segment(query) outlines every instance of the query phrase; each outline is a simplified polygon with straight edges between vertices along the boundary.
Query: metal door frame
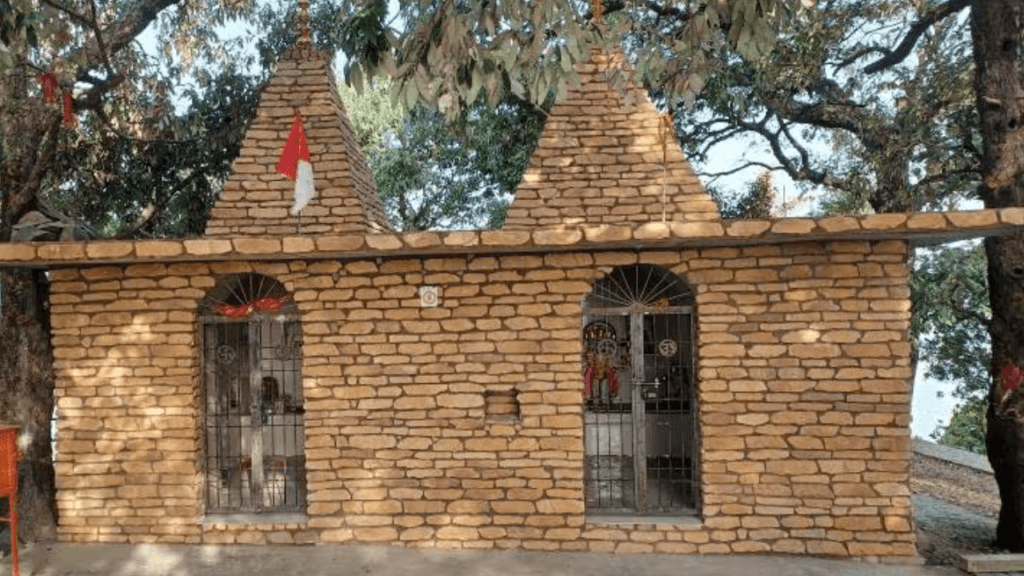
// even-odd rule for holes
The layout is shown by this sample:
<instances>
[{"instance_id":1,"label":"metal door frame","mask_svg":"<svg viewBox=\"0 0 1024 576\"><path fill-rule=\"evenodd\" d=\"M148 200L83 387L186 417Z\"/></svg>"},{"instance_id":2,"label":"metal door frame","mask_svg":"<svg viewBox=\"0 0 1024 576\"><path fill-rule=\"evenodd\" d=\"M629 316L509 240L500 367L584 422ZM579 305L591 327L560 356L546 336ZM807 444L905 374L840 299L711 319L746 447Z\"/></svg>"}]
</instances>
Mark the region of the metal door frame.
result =
<instances>
[{"instance_id":1,"label":"metal door frame","mask_svg":"<svg viewBox=\"0 0 1024 576\"><path fill-rule=\"evenodd\" d=\"M590 306L586 305L590 296L584 299L582 310L583 330L593 322L614 317L625 318L628 326L630 397L631 439L633 499L633 507L630 511L626 499L615 502L614 489L601 487L609 480L600 480L602 464L591 465L587 458L615 457L614 453L604 454L601 449L601 420L584 417L584 426L594 426L592 437L584 430L585 491L595 491L600 505L602 488L613 491L611 506L598 508L592 512L602 513L646 514L650 512L648 475L652 472L658 475L668 469L668 479L676 472L670 456L668 467L649 462L647 439L649 396L645 397L645 388L659 383L645 382L645 321L648 317L667 316L684 316L689 328L676 334L677 342L685 338L689 349L683 353L679 365L685 372L687 391L679 396L678 423L683 435L680 446L681 462L678 470L692 479L679 482L691 492L677 504L674 500L655 514L699 513L701 502L699 417L695 368L696 358L696 321L691 291L685 281L667 269L648 265L636 265L635 270L629 271L628 266L617 269L609 275L620 272L620 277L609 280L614 285L628 274L643 275L647 266L645 282L652 280L652 268L663 276L656 281L661 282L670 274L685 288L686 294L675 297L674 305L666 306L667 299L663 297L653 304L640 298L630 303L615 304L610 297L602 295ZM600 414L600 401L595 397L592 406L589 401L583 406L584 414ZM619 456L626 456L621 436L624 432L620 422ZM599 446L595 451L588 451L589 437ZM628 491L626 483L631 480L623 477L621 487ZM591 295L597 295L597 284ZM588 353L589 347L585 345L584 354ZM658 320L651 320L654 327ZM671 433L665 436L671 441ZM597 478L589 477L596 472ZM657 338L652 331L651 338Z\"/></svg>"},{"instance_id":2,"label":"metal door frame","mask_svg":"<svg viewBox=\"0 0 1024 576\"><path fill-rule=\"evenodd\" d=\"M210 362L207 353L207 327L222 325L245 325L246 345L248 358L248 372L249 412L240 411L239 416L249 416L249 426L239 429L248 436L249 454L249 507L242 503L237 507L221 506L211 514L281 512L286 510L264 506L266 483L264 463L265 452L263 426L264 411L268 408L263 402L264 361L263 328L271 324L293 325L301 337L301 323L299 317L293 314L257 314L243 319L231 319L215 316L201 316L199 340L203 406L202 418L203 448L201 456L203 460L204 490L203 498L204 508L209 511L210 503L206 494L209 470L206 447L209 441L207 436L209 427L213 425L219 429L230 414L220 415L216 422L211 422L207 409L212 386L219 386L214 362ZM299 507L305 509L304 497L305 488L298 491L303 497ZM304 456L304 433L300 454ZM304 482L305 466L302 466L304 476L300 481ZM303 416L302 421L303 429L305 425ZM295 360L301 362L301 357Z\"/></svg>"}]
</instances>

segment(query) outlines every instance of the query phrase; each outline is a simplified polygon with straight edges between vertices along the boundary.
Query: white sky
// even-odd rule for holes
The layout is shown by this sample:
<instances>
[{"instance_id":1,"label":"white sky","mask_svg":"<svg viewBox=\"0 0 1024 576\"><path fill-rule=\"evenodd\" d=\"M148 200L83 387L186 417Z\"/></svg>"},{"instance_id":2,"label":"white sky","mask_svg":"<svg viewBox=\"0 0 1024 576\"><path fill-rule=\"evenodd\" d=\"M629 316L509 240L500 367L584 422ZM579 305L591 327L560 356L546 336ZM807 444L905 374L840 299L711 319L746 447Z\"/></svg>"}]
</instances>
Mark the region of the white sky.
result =
<instances>
[{"instance_id":1,"label":"white sky","mask_svg":"<svg viewBox=\"0 0 1024 576\"><path fill-rule=\"evenodd\" d=\"M945 384L923 377L927 366L923 362L918 365L914 386L912 405L912 417L911 430L914 437L930 439L930 434L940 425L947 425L957 402L951 395L953 384ZM943 398L937 397L937 391L944 391Z\"/></svg>"}]
</instances>

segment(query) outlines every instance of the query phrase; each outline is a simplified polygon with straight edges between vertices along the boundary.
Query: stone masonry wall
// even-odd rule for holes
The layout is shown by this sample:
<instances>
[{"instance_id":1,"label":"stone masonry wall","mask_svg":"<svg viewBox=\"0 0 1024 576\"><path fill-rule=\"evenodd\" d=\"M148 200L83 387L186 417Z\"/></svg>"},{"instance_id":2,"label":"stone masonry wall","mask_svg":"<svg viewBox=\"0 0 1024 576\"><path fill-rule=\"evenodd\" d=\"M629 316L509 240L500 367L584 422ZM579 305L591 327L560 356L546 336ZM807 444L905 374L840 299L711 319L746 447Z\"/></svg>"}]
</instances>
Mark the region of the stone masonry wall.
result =
<instances>
[{"instance_id":1,"label":"stone masonry wall","mask_svg":"<svg viewBox=\"0 0 1024 576\"><path fill-rule=\"evenodd\" d=\"M336 262L154 264L54 270L51 299L57 378L58 427L56 461L61 540L76 542L332 543L381 542L417 546L695 553L770 552L894 558L914 555L909 496L909 405L907 246L901 241L780 244L776 246L653 252L601 252ZM638 261L664 266L681 275L697 293L703 518L676 524L589 524L584 513L580 359L581 301L601 274ZM292 293L303 315L308 523L248 525L201 524L199 394L196 305L220 274L254 271L279 279ZM521 415L517 421L485 417L483 393L516 389ZM418 286L440 286L440 306L421 308Z\"/></svg>"}]
</instances>

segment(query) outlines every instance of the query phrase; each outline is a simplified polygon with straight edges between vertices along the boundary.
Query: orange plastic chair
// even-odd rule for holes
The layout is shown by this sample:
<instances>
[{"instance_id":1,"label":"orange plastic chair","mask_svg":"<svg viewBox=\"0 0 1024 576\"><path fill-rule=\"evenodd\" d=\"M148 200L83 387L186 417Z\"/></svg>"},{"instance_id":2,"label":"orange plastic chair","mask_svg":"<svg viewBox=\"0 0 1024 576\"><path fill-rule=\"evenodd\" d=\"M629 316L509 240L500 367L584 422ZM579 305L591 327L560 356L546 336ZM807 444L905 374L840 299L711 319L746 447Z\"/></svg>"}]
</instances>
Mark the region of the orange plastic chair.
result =
<instances>
[{"instance_id":1,"label":"orange plastic chair","mask_svg":"<svg viewBox=\"0 0 1024 576\"><path fill-rule=\"evenodd\" d=\"M18 557L18 535L17 494L18 482L17 463L18 455L16 441L17 427L0 425L0 499L7 497L9 502L9 517L0 517L0 522L6 522L10 524L12 555L12 570L13 576L20 576L20 569Z\"/></svg>"}]
</instances>

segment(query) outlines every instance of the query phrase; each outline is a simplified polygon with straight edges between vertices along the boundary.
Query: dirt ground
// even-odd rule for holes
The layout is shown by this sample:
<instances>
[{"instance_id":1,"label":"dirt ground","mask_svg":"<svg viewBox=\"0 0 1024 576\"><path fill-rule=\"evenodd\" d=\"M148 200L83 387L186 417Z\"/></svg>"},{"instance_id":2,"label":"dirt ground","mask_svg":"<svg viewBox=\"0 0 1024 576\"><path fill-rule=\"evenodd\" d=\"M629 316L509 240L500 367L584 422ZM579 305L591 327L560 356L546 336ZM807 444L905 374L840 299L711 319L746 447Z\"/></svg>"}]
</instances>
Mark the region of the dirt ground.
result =
<instances>
[{"instance_id":1,"label":"dirt ground","mask_svg":"<svg viewBox=\"0 0 1024 576\"><path fill-rule=\"evenodd\" d=\"M991 545L994 539L999 506L998 488L992 475L915 454L911 467L911 480L919 553L928 564L954 565L957 555L968 553L996 553L1001 551Z\"/></svg>"}]
</instances>

